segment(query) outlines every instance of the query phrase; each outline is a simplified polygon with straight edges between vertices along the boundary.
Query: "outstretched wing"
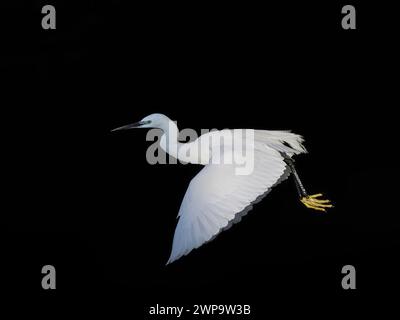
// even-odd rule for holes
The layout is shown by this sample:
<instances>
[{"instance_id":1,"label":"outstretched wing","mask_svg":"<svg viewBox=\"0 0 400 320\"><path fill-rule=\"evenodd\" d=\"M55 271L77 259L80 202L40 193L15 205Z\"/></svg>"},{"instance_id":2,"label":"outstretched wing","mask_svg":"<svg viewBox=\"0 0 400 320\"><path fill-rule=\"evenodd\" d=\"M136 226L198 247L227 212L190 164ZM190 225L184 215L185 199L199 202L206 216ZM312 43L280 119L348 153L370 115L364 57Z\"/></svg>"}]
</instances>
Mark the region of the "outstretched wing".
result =
<instances>
[{"instance_id":1,"label":"outstretched wing","mask_svg":"<svg viewBox=\"0 0 400 320\"><path fill-rule=\"evenodd\" d=\"M194 177L190 183L183 200L178 214L179 220L175 231L171 255L167 264L172 262L212 239L220 232L228 227L259 197L263 195L285 175L286 163L279 152L269 147L254 150L254 171L248 175L236 175L234 164L208 164Z\"/></svg>"}]
</instances>

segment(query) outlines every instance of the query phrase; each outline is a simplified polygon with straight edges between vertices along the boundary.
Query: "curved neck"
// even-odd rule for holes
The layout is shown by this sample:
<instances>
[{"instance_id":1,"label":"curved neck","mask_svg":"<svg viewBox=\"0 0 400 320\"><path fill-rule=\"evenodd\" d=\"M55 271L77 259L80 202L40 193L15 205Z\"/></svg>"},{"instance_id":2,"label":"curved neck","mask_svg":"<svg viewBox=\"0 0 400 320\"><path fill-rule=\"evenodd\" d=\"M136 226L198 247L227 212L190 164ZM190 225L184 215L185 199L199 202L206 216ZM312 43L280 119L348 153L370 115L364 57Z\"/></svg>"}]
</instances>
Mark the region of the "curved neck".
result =
<instances>
[{"instance_id":1,"label":"curved neck","mask_svg":"<svg viewBox=\"0 0 400 320\"><path fill-rule=\"evenodd\" d=\"M159 128L163 130L164 134L162 136L160 141L160 145L163 150L176 158L178 157L178 151L179 147L181 144L178 140L179 135L179 131L177 126L176 123L171 120L162 123L159 127Z\"/></svg>"},{"instance_id":2,"label":"curved neck","mask_svg":"<svg viewBox=\"0 0 400 320\"><path fill-rule=\"evenodd\" d=\"M167 121L163 121L159 126L159 128L163 130L164 134L169 135L171 135L176 137L176 141L178 138L178 128L175 122L169 119Z\"/></svg>"}]
</instances>

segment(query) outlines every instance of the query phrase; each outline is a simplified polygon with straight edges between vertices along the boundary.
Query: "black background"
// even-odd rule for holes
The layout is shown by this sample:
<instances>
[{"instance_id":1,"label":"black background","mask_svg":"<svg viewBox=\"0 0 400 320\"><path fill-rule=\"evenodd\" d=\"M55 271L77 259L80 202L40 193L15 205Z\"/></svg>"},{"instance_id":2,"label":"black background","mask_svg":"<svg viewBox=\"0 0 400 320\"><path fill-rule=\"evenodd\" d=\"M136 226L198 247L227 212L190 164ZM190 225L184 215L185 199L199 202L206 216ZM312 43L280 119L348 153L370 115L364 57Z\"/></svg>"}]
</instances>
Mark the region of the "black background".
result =
<instances>
[{"instance_id":1,"label":"black background","mask_svg":"<svg viewBox=\"0 0 400 320\"><path fill-rule=\"evenodd\" d=\"M397 22L394 9L385 4L352 2L357 11L357 30L342 30L341 25L341 7L347 3L287 2L259 4L239 3L187 3L135 5L124 2L64 1L16 3L1 4L3 43L1 68L4 79L2 108L4 199L5 242L4 278L9 296L23 305L29 302L53 315L85 309L90 313L123 312L146 319L149 306L163 304L188 306L201 303L252 304L252 319L263 319L276 310L282 315L358 315L361 310L384 309L398 298L399 274L399 222L397 204L397 98L398 77ZM300 204L292 181L288 180L276 188L239 223L210 243L166 267L180 203L189 182L201 167L192 165L149 165L146 161L146 130L110 134L110 129L136 121L153 112L165 113L182 128L219 128L290 129L304 136L309 154L297 158L297 169L310 193L324 192L335 204L335 208L324 214L308 210ZM57 272L57 290L45 292L41 287L41 267L46 264L55 265ZM349 263L357 269L357 290L347 292L341 288L341 268ZM57 30L41 29L41 6L52 3L57 9Z\"/></svg>"}]
</instances>

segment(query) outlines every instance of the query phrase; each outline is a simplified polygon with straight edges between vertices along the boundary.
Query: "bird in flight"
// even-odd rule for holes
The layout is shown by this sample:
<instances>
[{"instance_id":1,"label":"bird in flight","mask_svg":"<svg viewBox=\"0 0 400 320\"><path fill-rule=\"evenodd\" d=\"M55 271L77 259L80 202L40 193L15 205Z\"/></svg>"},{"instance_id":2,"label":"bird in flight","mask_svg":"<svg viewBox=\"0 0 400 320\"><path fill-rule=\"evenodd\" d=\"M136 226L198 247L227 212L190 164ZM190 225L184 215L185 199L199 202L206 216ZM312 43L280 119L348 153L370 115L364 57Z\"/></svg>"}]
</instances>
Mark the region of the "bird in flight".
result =
<instances>
[{"instance_id":1,"label":"bird in flight","mask_svg":"<svg viewBox=\"0 0 400 320\"><path fill-rule=\"evenodd\" d=\"M155 113L145 117L141 121L114 129L112 131L124 130L136 128L154 128L161 129L163 133L160 140L160 147L167 153L179 160L192 163L203 164L204 168L192 179L185 194L178 213L178 221L173 239L172 250L167 264L171 263L216 237L220 232L229 228L235 223L239 222L243 216L275 186L287 178L292 174L300 200L308 208L325 212L327 208L331 208L333 204L328 200L321 199L322 193L309 195L306 191L295 168L293 156L299 154L307 152L302 144L303 140L302 136L286 131L252 130L252 142L248 143L252 156L252 172L245 174L238 174L239 164L232 161L213 161L217 153L230 154L231 158L243 150L234 150L232 140L226 139L219 139L227 133L232 133L234 137L241 129L211 131L188 143L182 143L178 141L178 126L166 116L162 114ZM206 149L202 148L198 151L203 142L211 141Z\"/></svg>"}]
</instances>

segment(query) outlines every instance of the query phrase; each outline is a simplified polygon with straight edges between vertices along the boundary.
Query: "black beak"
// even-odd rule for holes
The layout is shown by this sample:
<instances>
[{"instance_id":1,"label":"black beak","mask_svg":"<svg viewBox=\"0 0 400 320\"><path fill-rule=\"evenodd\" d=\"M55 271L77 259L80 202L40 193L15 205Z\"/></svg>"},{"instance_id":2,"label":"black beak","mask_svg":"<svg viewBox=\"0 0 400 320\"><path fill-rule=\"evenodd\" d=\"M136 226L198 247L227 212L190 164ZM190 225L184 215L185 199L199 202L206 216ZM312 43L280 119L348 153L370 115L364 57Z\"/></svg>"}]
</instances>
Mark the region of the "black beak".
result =
<instances>
[{"instance_id":1,"label":"black beak","mask_svg":"<svg viewBox=\"0 0 400 320\"><path fill-rule=\"evenodd\" d=\"M142 127L140 126L148 124L152 121L140 121L135 123L134 123L119 127L112 130L111 131L111 132L116 131L122 130L126 130L136 128Z\"/></svg>"}]
</instances>

